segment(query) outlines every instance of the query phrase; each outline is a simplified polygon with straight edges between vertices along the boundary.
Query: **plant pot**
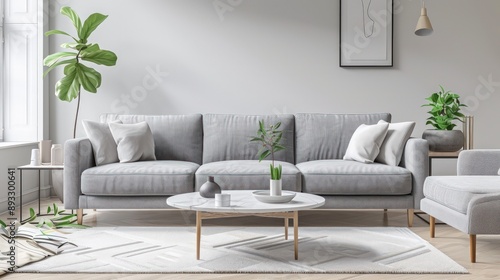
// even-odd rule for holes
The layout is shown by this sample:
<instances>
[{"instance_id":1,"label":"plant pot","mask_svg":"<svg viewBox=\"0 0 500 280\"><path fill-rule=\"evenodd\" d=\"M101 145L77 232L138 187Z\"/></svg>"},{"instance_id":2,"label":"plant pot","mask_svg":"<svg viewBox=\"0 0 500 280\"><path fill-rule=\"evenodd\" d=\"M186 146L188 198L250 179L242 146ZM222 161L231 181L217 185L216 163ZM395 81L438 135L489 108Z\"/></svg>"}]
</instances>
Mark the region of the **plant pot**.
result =
<instances>
[{"instance_id":1,"label":"plant pot","mask_svg":"<svg viewBox=\"0 0 500 280\"><path fill-rule=\"evenodd\" d=\"M214 181L214 177L213 176L209 176L208 179L208 181L203 184L200 188L200 192L199 190L200 196L201 196L205 198L215 198L215 194L219 194L221 193L221 189L219 185Z\"/></svg>"},{"instance_id":2,"label":"plant pot","mask_svg":"<svg viewBox=\"0 0 500 280\"><path fill-rule=\"evenodd\" d=\"M458 130L425 130L422 136L422 138L427 140L429 145L429 150L436 152L454 152L459 150L463 148L464 142L464 136L462 131Z\"/></svg>"},{"instance_id":3,"label":"plant pot","mask_svg":"<svg viewBox=\"0 0 500 280\"><path fill-rule=\"evenodd\" d=\"M282 194L282 181L281 179L277 180L270 179L270 196L281 196Z\"/></svg>"}]
</instances>

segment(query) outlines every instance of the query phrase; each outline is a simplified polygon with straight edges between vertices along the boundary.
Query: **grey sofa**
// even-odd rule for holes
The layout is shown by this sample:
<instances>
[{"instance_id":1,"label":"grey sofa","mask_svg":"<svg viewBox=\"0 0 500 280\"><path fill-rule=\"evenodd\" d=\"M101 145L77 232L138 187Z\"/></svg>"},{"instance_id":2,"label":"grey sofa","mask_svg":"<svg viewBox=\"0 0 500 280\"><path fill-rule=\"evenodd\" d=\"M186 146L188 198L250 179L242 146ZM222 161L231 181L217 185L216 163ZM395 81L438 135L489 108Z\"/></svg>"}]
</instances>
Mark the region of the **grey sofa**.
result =
<instances>
[{"instance_id":1,"label":"grey sofa","mask_svg":"<svg viewBox=\"0 0 500 280\"><path fill-rule=\"evenodd\" d=\"M276 154L276 159L283 167L283 189L322 195L327 199L324 208L333 209L408 209L408 222L410 227L413 219L413 209L419 209L424 180L428 175L428 146L425 140L412 138L407 141L400 166L390 166L378 163L370 164L342 160L352 135L360 124L375 124L380 120L391 121L391 115L386 114L306 114L284 115L219 115L213 114L148 116L140 115L119 115L107 114L100 117L102 122L120 120L124 123L149 122L155 142L156 161L144 161L124 164L114 163L102 166L95 166L91 143L87 138L68 140L65 144L64 203L66 209L78 209L79 223L84 209L168 209L165 199L172 195L188 192L197 191L209 176L214 176L223 190L248 189L267 189L269 184L269 161L258 162L257 157L258 144L248 142L256 133L259 119L268 124L282 122L284 144L286 149Z\"/></svg>"},{"instance_id":2,"label":"grey sofa","mask_svg":"<svg viewBox=\"0 0 500 280\"><path fill-rule=\"evenodd\" d=\"M500 177L497 173L500 167L500 150L470 150L460 152L457 167L457 176L432 176L427 178L424 185L424 197L421 209L430 215L430 234L433 239L435 235L435 222L436 218L465 233L469 234L470 244L470 259L472 263L476 263L476 234L500 234L500 181Z\"/></svg>"}]
</instances>

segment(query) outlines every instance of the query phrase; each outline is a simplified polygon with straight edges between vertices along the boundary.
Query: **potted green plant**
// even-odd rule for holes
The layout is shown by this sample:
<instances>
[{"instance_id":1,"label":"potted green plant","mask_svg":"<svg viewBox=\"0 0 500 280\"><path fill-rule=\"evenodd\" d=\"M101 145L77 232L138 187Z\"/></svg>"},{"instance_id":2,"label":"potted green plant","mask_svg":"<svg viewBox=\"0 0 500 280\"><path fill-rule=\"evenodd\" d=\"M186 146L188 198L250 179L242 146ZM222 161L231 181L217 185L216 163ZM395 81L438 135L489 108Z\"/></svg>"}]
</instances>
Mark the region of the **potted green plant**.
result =
<instances>
[{"instance_id":1,"label":"potted green plant","mask_svg":"<svg viewBox=\"0 0 500 280\"><path fill-rule=\"evenodd\" d=\"M431 125L436 129L425 130L422 137L428 141L429 145L429 150L439 152L454 152L459 150L463 147L464 141L464 136L462 131L458 130L452 130L456 127L455 121L463 122L464 115L459 110L467 105L460 103L460 96L450 91L447 91L440 85L440 91L433 94L429 97L425 99L430 102L421 106L424 107L431 107L431 111L427 111L430 115L427 119L426 125Z\"/></svg>"},{"instance_id":2,"label":"potted green plant","mask_svg":"<svg viewBox=\"0 0 500 280\"><path fill-rule=\"evenodd\" d=\"M286 148L280 144L282 139L283 131L277 129L281 126L281 122L279 122L266 128L263 119L259 123L259 128L257 132L257 137L252 138L250 141L253 142L260 142L261 147L258 152L259 162L265 159L269 156L271 156L270 173L270 196L280 196L282 188L282 165L275 166L275 153Z\"/></svg>"},{"instance_id":3,"label":"potted green plant","mask_svg":"<svg viewBox=\"0 0 500 280\"><path fill-rule=\"evenodd\" d=\"M84 61L94 63L98 65L112 66L116 65L117 57L114 53L108 50L102 50L97 43L89 43L88 38L96 29L108 16L97 13L90 15L83 23L78 15L69 7L62 7L60 13L68 17L72 22L76 30L77 36L73 36L66 32L59 30L51 30L45 33L46 36L55 35L64 35L72 38L74 42L61 44L61 48L69 50L48 55L44 60L44 65L48 67L44 76L57 67L64 65L64 76L55 84L55 94L60 100L70 102L74 99L78 99L73 132L73 138L75 138L81 97L81 88L92 93L96 93L101 84L101 74L94 69L87 66L82 63Z\"/></svg>"}]
</instances>

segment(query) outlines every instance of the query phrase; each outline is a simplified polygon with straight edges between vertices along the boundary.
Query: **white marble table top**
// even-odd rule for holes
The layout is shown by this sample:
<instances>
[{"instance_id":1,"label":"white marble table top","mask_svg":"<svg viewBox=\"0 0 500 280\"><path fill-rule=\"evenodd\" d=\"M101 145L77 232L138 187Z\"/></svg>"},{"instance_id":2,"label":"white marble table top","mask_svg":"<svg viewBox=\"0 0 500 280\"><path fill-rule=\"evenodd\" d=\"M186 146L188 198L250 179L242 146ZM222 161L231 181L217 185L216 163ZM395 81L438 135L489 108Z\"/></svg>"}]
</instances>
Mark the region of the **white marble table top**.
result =
<instances>
[{"instance_id":1,"label":"white marble table top","mask_svg":"<svg viewBox=\"0 0 500 280\"><path fill-rule=\"evenodd\" d=\"M259 202L256 198L253 197L252 190L237 190L233 191L223 191L222 194L230 194L231 198L231 203L229 207L223 207L215 206L215 198L204 198L200 196L199 192L188 193L176 195L168 198L166 203L170 206L177 208L197 211L214 212L243 213L259 213L282 212L304 210L316 208L324 205L325 199L321 196L305 193L301 193L297 192L296 195L292 201L287 203L277 203L275 204Z\"/></svg>"}]
</instances>

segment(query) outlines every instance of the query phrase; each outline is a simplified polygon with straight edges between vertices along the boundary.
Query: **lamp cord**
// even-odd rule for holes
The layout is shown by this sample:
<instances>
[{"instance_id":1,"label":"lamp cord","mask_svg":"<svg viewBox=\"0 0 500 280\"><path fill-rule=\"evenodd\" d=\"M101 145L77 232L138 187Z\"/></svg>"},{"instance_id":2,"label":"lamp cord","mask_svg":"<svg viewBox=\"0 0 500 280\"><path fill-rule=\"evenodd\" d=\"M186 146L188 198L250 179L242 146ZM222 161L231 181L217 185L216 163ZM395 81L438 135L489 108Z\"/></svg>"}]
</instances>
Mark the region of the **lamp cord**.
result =
<instances>
[{"instance_id":1,"label":"lamp cord","mask_svg":"<svg viewBox=\"0 0 500 280\"><path fill-rule=\"evenodd\" d=\"M371 30L371 33L368 35L366 31L366 26L364 12L365 12L364 1L365 0L361 0L361 2L363 10L363 26L364 36L367 38L371 37L373 35L375 22L371 16L369 15L369 11L371 4L372 0L369 0L369 1L366 12L368 18L373 22Z\"/></svg>"}]
</instances>

